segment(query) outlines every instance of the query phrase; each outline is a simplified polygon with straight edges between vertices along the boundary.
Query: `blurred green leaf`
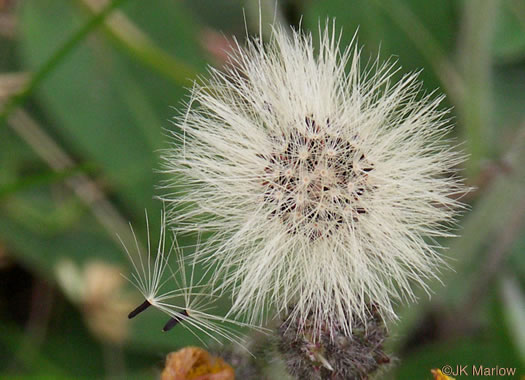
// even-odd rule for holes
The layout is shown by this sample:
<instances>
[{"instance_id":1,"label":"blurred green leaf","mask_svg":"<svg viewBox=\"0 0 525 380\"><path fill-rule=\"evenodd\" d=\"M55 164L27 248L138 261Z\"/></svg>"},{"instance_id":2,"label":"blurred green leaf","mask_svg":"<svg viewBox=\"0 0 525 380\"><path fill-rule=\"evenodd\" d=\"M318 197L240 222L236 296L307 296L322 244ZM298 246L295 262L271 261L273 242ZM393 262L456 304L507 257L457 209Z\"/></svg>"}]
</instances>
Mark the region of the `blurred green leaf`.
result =
<instances>
[{"instance_id":1,"label":"blurred green leaf","mask_svg":"<svg viewBox=\"0 0 525 380\"><path fill-rule=\"evenodd\" d=\"M440 369L446 365L450 365L455 372L457 366L467 366L468 376L473 376L472 366L495 367L516 368L516 372L519 376L521 368L512 358L509 358L509 349L505 341L496 341L492 338L486 337L481 337L476 339L468 338L450 340L442 343L438 343L424 346L416 352L412 352L401 360L399 366L395 371L395 377L390 373L386 379L403 379L426 380L432 379L430 372L431 369ZM463 378L459 376L453 376L456 378Z\"/></svg>"},{"instance_id":2,"label":"blurred green leaf","mask_svg":"<svg viewBox=\"0 0 525 380\"><path fill-rule=\"evenodd\" d=\"M323 24L326 19L336 17L337 26L343 28L342 45L348 44L355 33L358 29L358 43L365 48L364 61L375 58L379 50L383 59L394 56L403 68L403 72L414 71L429 67L434 67L435 51L442 51L446 58L450 54L454 46L456 17L455 7L456 3L450 0L435 2L430 6L425 2L414 0L392 0L380 1L358 0L349 2L345 0L311 1L305 13L305 24L311 30L315 31L319 22ZM410 31L410 27L414 27L413 23L405 29L406 21L401 18L407 14L415 19L425 30L424 34L430 36L433 45L426 43L421 43L416 39L421 37L421 32L415 33ZM424 69L421 75L427 89L433 89L439 87L441 83L438 75L435 71ZM397 12L393 12L391 8L396 8Z\"/></svg>"},{"instance_id":3,"label":"blurred green leaf","mask_svg":"<svg viewBox=\"0 0 525 380\"><path fill-rule=\"evenodd\" d=\"M124 209L131 211L135 219L142 219L143 210L148 209L153 216L161 204L152 201L154 185L159 182L152 172L159 166L156 150L162 146L163 137L162 128L168 126L167 118L174 112L169 106L177 103L185 90L170 83L157 73L146 70L129 56L114 50L107 42L104 34L97 33L79 46L71 56L58 67L37 92L51 119L56 121L56 128L69 145L67 149L85 156L101 168L114 194L125 201ZM3 236L17 252L24 253L20 260L48 275L52 275L57 261L64 257L73 258L78 264L97 258L123 263L126 259L123 250L107 238L116 231L102 231L91 216L79 215L68 228L52 231L46 220L53 221L56 215L46 213L43 204L37 205L30 198L12 200L13 206L18 202L33 202L31 207L7 207L9 217L2 221L6 227ZM63 39L64 31L74 30L86 20L86 12L66 1L45 1L24 3L20 13L23 21L23 51L28 63L37 68ZM126 10L146 32L161 38L159 44L199 67L205 65L194 35L198 31L181 5L168 1L160 1L153 4L138 2ZM151 325L136 329L138 342L149 342L148 350L155 350L173 340L164 333L164 339L148 339L151 335ZM178 337L184 341L198 342L187 332L181 332ZM22 214L24 210L41 210L43 214L32 216ZM156 217L151 221L152 233L157 234L158 221ZM136 228L140 236L144 237L143 229ZM35 224L36 217L43 218ZM50 18L57 22L49 23Z\"/></svg>"},{"instance_id":4,"label":"blurred green leaf","mask_svg":"<svg viewBox=\"0 0 525 380\"><path fill-rule=\"evenodd\" d=\"M525 364L525 295L520 287L519 283L516 279L509 277L504 277L501 281L501 286L502 298L504 309L504 315L509 333L509 335L518 351L524 366Z\"/></svg>"},{"instance_id":5,"label":"blurred green leaf","mask_svg":"<svg viewBox=\"0 0 525 380\"><path fill-rule=\"evenodd\" d=\"M24 336L17 326L3 322L0 326L0 346L4 346L11 356L9 362L0 361L1 367L8 367L9 365L13 368L17 365L21 365L38 368L40 372L43 376L47 376L58 379L65 379L66 374L59 368L46 358L39 352L35 351L33 345L29 344L25 345L26 352L22 352L20 344L23 340ZM2 374L2 378L9 378L8 374ZM12 378L17 378L13 376Z\"/></svg>"},{"instance_id":6,"label":"blurred green leaf","mask_svg":"<svg viewBox=\"0 0 525 380\"><path fill-rule=\"evenodd\" d=\"M508 173L500 173L484 191L471 211L461 220L459 236L446 242L449 247L445 252L451 269L444 269L439 276L439 281L433 281L428 287L433 290L432 301L447 305L453 309L468 301L480 273L485 264L486 250L490 243L497 239L515 218L515 213L523 202L523 189L525 185L524 166L520 164L525 158L525 129L521 129L516 135L514 145L510 147L506 158L508 165L513 169ZM399 310L400 321L392 326L391 331L401 338L391 343L398 348L410 334L420 321L424 314L423 310L429 306L431 301L431 297L420 289L418 293L420 299L417 304L410 305Z\"/></svg>"},{"instance_id":7,"label":"blurred green leaf","mask_svg":"<svg viewBox=\"0 0 525 380\"><path fill-rule=\"evenodd\" d=\"M515 134L515 141L506 154L506 164L510 168L507 172L502 170L483 193L481 198L477 201L473 209L463 221L460 233L461 237L454 239L447 254L451 258L450 264L458 274L448 273L440 278L447 284L445 291L447 302L463 302L473 287L472 277L479 273L479 269L485 262L486 255L483 253L495 239L502 238L504 231L521 216L515 213L520 213L523 206L523 189L525 185L525 167L521 164L525 158L525 127Z\"/></svg>"},{"instance_id":8,"label":"blurred green leaf","mask_svg":"<svg viewBox=\"0 0 525 380\"><path fill-rule=\"evenodd\" d=\"M504 0L499 10L497 20L492 49L495 55L499 60L506 62L515 62L524 58L525 56L525 25L522 20L521 21L513 8L512 2L515 0Z\"/></svg>"},{"instance_id":9,"label":"blurred green leaf","mask_svg":"<svg viewBox=\"0 0 525 380\"><path fill-rule=\"evenodd\" d=\"M497 121L494 117L493 76L492 77L493 61L492 42L494 38L495 24L500 2L491 0L466 0L461 2L462 8L462 26L458 36L457 59L464 82L464 89L461 97L457 103L458 123L469 159L465 162L466 174L472 177L478 176L482 169L483 161L495 157L496 154L493 143L496 133Z\"/></svg>"},{"instance_id":10,"label":"blurred green leaf","mask_svg":"<svg viewBox=\"0 0 525 380\"><path fill-rule=\"evenodd\" d=\"M520 235L514 245L510 254L509 261L505 269L511 270L521 282L522 286L525 285L525 232L525 228Z\"/></svg>"},{"instance_id":11,"label":"blurred green leaf","mask_svg":"<svg viewBox=\"0 0 525 380\"><path fill-rule=\"evenodd\" d=\"M73 34L69 39L65 41L63 45L56 49L49 57L39 68L21 92L11 97L3 108L0 114L0 125L2 125L12 110L25 101L26 98L31 95L34 89L53 72L57 65L59 65L80 42L95 28L116 8L122 4L125 0L113 0L97 14L92 17Z\"/></svg>"},{"instance_id":12,"label":"blurred green leaf","mask_svg":"<svg viewBox=\"0 0 525 380\"><path fill-rule=\"evenodd\" d=\"M491 142L499 157L505 157L510 147L515 139L514 136L516 132L524 122L525 118L525 107L522 106L525 104L525 69L523 65L506 65L499 66L494 70L493 81L494 79L493 104L493 118L496 122L494 129L498 137Z\"/></svg>"},{"instance_id":13,"label":"blurred green leaf","mask_svg":"<svg viewBox=\"0 0 525 380\"><path fill-rule=\"evenodd\" d=\"M516 368L516 375L510 378L520 378L525 369L524 364L520 363L518 354L511 344L507 331L501 322L502 314L502 304L498 297L498 292L495 287L487 291L488 302L467 318L473 323L461 324L466 327L466 331L456 330L455 319L448 320L451 336L438 335L428 343L422 343L418 348L402 353L398 366L393 372L397 375L395 377L390 372L384 380L393 378L400 379L418 379L431 380L430 369L435 368L440 369L446 365L450 365L455 370L457 366L466 366L468 375L473 377L472 366L485 367ZM466 376L453 376L458 380ZM459 313L456 318L466 318ZM447 329L439 331L446 334ZM424 340L426 336L417 336ZM448 312L447 308L442 311ZM435 332L430 330L430 334Z\"/></svg>"},{"instance_id":14,"label":"blurred green leaf","mask_svg":"<svg viewBox=\"0 0 525 380\"><path fill-rule=\"evenodd\" d=\"M168 107L177 104L184 90L167 82L158 74L145 69L128 56L111 49L103 34L97 33L79 46L66 62L59 66L38 91L40 98L56 124L56 128L68 142L69 148L94 161L102 170L112 191L125 201L125 207L138 217L144 208L160 207L152 201L153 187L160 181L153 173L154 168L159 167L157 150L162 146L163 138L162 128L169 126L166 120L174 111ZM64 31L77 29L86 19L86 13L65 0L54 1L44 0L37 2L26 2L21 10L23 33L22 44L24 55L31 66L38 67L63 39ZM141 20L149 25L157 25L151 29L162 27L166 37L160 44L178 47L188 60L193 62L201 60L198 49L191 45L194 40L189 35L196 29L188 27L180 34L181 27L189 26L190 18L179 4L163 1L152 4L136 3L135 7L142 11ZM147 15L162 14L171 19L162 25L163 20L152 21ZM50 24L49 19L57 20Z\"/></svg>"},{"instance_id":15,"label":"blurred green leaf","mask_svg":"<svg viewBox=\"0 0 525 380\"><path fill-rule=\"evenodd\" d=\"M198 73L192 66L188 65L174 57L161 48L152 40L139 29L122 13L115 12L112 17L107 19L103 27L110 39L114 40L117 46L128 52L132 56L152 69L163 75L166 79L171 80L177 85L189 85ZM90 10L97 11L99 7L97 1L89 0L78 0L79 4L89 8Z\"/></svg>"},{"instance_id":16,"label":"blurred green leaf","mask_svg":"<svg viewBox=\"0 0 525 380\"><path fill-rule=\"evenodd\" d=\"M0 128L0 141L2 141L0 152L0 161L3 163L0 166L0 187L19 182L24 180L24 175L32 176L39 172L41 168L47 169L32 150L28 149L26 144L16 135L12 129L8 128Z\"/></svg>"},{"instance_id":17,"label":"blurred green leaf","mask_svg":"<svg viewBox=\"0 0 525 380\"><path fill-rule=\"evenodd\" d=\"M145 69L126 53L119 53L109 45L105 34L97 33L81 44L49 77L37 92L51 120L57 121L55 129L64 137L68 150L84 156L102 170L115 196L125 201L124 208L136 219L141 218L146 207L152 215L160 206L160 202L153 202L153 189L158 180L153 173L158 164L157 149L162 146L163 136L162 128L168 126L168 118L174 111L169 107L177 103L185 90L166 81L163 76ZM117 231L104 231L92 217L78 203L66 204L44 193L26 191L13 197L4 206L0 221L3 226L1 236L19 256L20 260L37 272L53 279L57 261L67 257L80 264L96 258L111 262L124 263L126 259L122 248L110 240ZM24 21L22 44L24 55L31 66L38 68L59 45L69 30L76 30L91 17L86 12L67 1L45 1L39 2L27 2L23 4L20 15ZM135 3L128 11L146 31L163 37L159 43L198 67L205 64L194 38L197 29L180 4L161 0L154 4ZM164 334L164 339L150 339L147 350L155 350L172 342L172 338ZM137 341L144 342L151 334L151 325L135 330ZM197 343L188 332L178 332L183 341ZM157 234L158 219L151 220L152 234ZM143 229L135 227L140 237L144 237ZM62 210L63 218L58 215L56 210ZM159 323L159 330L166 321Z\"/></svg>"},{"instance_id":18,"label":"blurred green leaf","mask_svg":"<svg viewBox=\"0 0 525 380\"><path fill-rule=\"evenodd\" d=\"M0 216L0 238L10 247L12 252L17 255L17 259L34 272L48 278L53 278L56 263L62 258L68 257L79 264L94 259L102 259L112 262L123 262L123 255L112 241L107 238L106 231L101 230L96 222L86 211L64 216L66 223L62 223L56 220L56 215L47 211L53 207L53 202L41 197L32 201L34 215L31 216L22 211L22 215L16 214L17 208L8 210L2 209ZM63 213L73 213L71 209L63 209ZM47 209L41 206L47 202ZM32 203L26 202L27 207Z\"/></svg>"},{"instance_id":19,"label":"blurred green leaf","mask_svg":"<svg viewBox=\"0 0 525 380\"><path fill-rule=\"evenodd\" d=\"M233 0L221 2L219 7L216 5L218 4L216 0L200 0L196 1L186 2L186 5L199 20L207 25L228 37L230 34L234 34L238 36L240 41L245 37L246 30L245 27L245 6L246 0Z\"/></svg>"},{"instance_id":20,"label":"blurred green leaf","mask_svg":"<svg viewBox=\"0 0 525 380\"><path fill-rule=\"evenodd\" d=\"M7 354L0 357L0 378L39 379L47 378L54 379L96 379L105 377L115 379L130 379L134 378L149 379L155 379L155 365L162 362L163 354L159 355L158 351L148 354L147 350L138 350L136 346L131 350L123 351L122 347L105 345L98 341L84 328L82 316L69 304L64 304L63 299L59 298L57 307L62 313L54 322L46 327L46 339L41 342L34 342L31 335L9 322L1 321L0 326L0 349L7 348ZM116 357L123 361L121 369L110 362Z\"/></svg>"},{"instance_id":21,"label":"blurred green leaf","mask_svg":"<svg viewBox=\"0 0 525 380\"><path fill-rule=\"evenodd\" d=\"M73 168L64 170L59 172L49 171L30 176L25 177L16 182L4 185L0 185L0 199L14 193L30 188L38 186L47 185L63 181L63 180L80 173L87 173L94 170L90 165L83 165Z\"/></svg>"}]
</instances>

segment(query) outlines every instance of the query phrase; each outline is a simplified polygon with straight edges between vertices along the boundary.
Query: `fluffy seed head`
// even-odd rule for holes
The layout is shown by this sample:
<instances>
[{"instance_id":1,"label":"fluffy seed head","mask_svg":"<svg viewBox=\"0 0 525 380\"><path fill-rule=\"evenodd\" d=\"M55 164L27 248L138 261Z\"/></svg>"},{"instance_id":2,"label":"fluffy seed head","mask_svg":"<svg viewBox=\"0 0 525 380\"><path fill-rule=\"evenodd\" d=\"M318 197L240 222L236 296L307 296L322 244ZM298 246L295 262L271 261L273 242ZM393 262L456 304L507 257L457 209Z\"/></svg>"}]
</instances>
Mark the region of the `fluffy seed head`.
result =
<instances>
[{"instance_id":1,"label":"fluffy seed head","mask_svg":"<svg viewBox=\"0 0 525 380\"><path fill-rule=\"evenodd\" d=\"M173 180L166 185L173 192L164 198L171 207L169 221L179 233L193 231L197 222L201 230L213 232L201 256L217 266L216 283L219 288L232 288L234 297L233 311L248 313L253 322L269 309L326 329L326 325L348 326L348 334L356 318L365 321L370 312L368 305L373 303L382 317L394 317L393 305L399 300L413 298L412 283L422 285L442 265L434 238L450 235L444 224L451 222L457 202L451 196L464 190L453 169L463 158L448 147L444 139L449 127L445 112L438 107L443 97L422 94L416 73L405 75L395 84L392 78L397 71L392 64L374 62L364 69L360 68L360 50L353 44L341 52L335 28L320 29L320 43L314 47L311 36L276 28L267 44L259 40L250 42L231 57L231 65L223 71L211 69L210 77L194 85L186 114L176 121L175 144L165 154L165 168Z\"/></svg>"}]
</instances>

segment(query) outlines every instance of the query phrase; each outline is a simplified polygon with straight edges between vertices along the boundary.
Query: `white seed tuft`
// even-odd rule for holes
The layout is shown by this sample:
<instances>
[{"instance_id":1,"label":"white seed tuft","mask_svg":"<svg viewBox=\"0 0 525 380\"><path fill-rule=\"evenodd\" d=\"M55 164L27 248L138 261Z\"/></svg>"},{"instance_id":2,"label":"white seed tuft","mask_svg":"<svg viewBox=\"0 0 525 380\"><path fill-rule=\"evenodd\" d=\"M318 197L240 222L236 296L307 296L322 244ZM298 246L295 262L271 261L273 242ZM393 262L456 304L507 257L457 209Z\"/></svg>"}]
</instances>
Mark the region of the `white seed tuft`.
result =
<instances>
[{"instance_id":1,"label":"white seed tuft","mask_svg":"<svg viewBox=\"0 0 525 380\"><path fill-rule=\"evenodd\" d=\"M212 312L216 299L208 285L204 283L203 277L198 277L195 270L195 259L190 263L186 263L184 257L184 249L178 246L175 237L170 245L166 247L166 231L165 214L163 211L161 221L161 230L156 254L152 258L152 253L147 214L148 234L148 256L144 258L132 227L130 227L135 238L135 249L131 250L122 243L133 267L131 278L123 276L137 288L146 301L130 313L128 318L133 318L151 306L161 311L170 317L164 328L166 331L179 324L188 330L204 344L206 344L196 332L200 332L220 344L224 340L237 343L243 347L245 342L238 327L261 328L230 319ZM170 258L175 260L177 268L174 272L169 264Z\"/></svg>"},{"instance_id":2,"label":"white seed tuft","mask_svg":"<svg viewBox=\"0 0 525 380\"><path fill-rule=\"evenodd\" d=\"M417 74L407 74L395 84L391 78L397 70L391 63L373 63L368 69L360 70L360 50L353 44L341 52L335 27L321 30L319 46L314 46L311 36L276 28L269 43L254 40L231 56L231 66L224 71L211 69L210 77L194 85L186 114L175 122L180 131L173 134L175 143L164 155L165 170L174 179L166 185L172 193L164 199L170 208L169 222L178 233L192 232L197 222L200 229L213 233L199 255L217 268L214 278L216 289L232 288L234 299L233 312L246 313L254 323L269 310L287 315L292 306L291 317L350 330L356 318L364 321L370 312L367 305L373 304L383 318L395 318L394 305L401 300L414 299L412 284L425 287L425 280L435 276L443 265L435 238L451 236L448 226L453 223L454 209L461 205L453 197L464 190L453 170L464 158L452 150L444 139L451 126L439 104L444 97L421 94Z\"/></svg>"}]
</instances>

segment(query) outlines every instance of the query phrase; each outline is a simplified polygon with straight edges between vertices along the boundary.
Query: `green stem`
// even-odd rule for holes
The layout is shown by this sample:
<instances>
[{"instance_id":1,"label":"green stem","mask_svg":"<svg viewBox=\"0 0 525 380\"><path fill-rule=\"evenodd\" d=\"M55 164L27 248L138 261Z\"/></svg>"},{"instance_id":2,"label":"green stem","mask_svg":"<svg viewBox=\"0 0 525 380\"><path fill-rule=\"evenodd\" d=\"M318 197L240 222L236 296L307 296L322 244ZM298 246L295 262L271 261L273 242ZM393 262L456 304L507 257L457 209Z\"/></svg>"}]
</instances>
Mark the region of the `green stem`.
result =
<instances>
[{"instance_id":1,"label":"green stem","mask_svg":"<svg viewBox=\"0 0 525 380\"><path fill-rule=\"evenodd\" d=\"M106 33L115 44L136 60L153 69L171 81L178 85L187 86L199 73L191 66L175 58L161 48L120 12L116 12L113 16L104 23L103 28ZM96 4L88 0L76 0L83 7L95 13L97 9Z\"/></svg>"},{"instance_id":2,"label":"green stem","mask_svg":"<svg viewBox=\"0 0 525 380\"><path fill-rule=\"evenodd\" d=\"M458 107L458 113L462 126L464 136L470 157L467 163L467 173L471 178L479 172L482 160L491 154L490 143L493 137L490 133L492 110L491 104L492 84L492 64L491 47L494 23L498 8L499 1L489 0L468 0L464 2L462 27L458 49L458 55L461 72L465 82L465 91Z\"/></svg>"}]
</instances>

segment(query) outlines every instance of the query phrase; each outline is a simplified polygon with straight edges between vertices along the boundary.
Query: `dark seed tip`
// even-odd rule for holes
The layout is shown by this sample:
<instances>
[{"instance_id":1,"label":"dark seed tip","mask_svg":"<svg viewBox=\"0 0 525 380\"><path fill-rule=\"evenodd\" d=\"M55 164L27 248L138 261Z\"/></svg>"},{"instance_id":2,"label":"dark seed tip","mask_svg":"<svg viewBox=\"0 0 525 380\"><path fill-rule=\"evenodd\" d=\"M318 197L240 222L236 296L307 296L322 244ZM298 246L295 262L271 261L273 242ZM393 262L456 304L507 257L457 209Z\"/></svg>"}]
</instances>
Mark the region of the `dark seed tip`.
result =
<instances>
[{"instance_id":1,"label":"dark seed tip","mask_svg":"<svg viewBox=\"0 0 525 380\"><path fill-rule=\"evenodd\" d=\"M163 331L166 332L170 330L178 324L181 320L181 319L175 317L171 317L173 318L170 318L163 328Z\"/></svg>"},{"instance_id":2,"label":"dark seed tip","mask_svg":"<svg viewBox=\"0 0 525 380\"><path fill-rule=\"evenodd\" d=\"M128 314L128 318L131 319L148 308L152 304L147 300L144 301L144 302L135 309Z\"/></svg>"},{"instance_id":3,"label":"dark seed tip","mask_svg":"<svg viewBox=\"0 0 525 380\"><path fill-rule=\"evenodd\" d=\"M170 318L163 328L162 332L163 331L166 332L170 330L175 327L178 323L182 322L185 318L189 316L188 312L185 310L180 313L177 313L181 315L179 316L180 315L173 316L175 317Z\"/></svg>"}]
</instances>

